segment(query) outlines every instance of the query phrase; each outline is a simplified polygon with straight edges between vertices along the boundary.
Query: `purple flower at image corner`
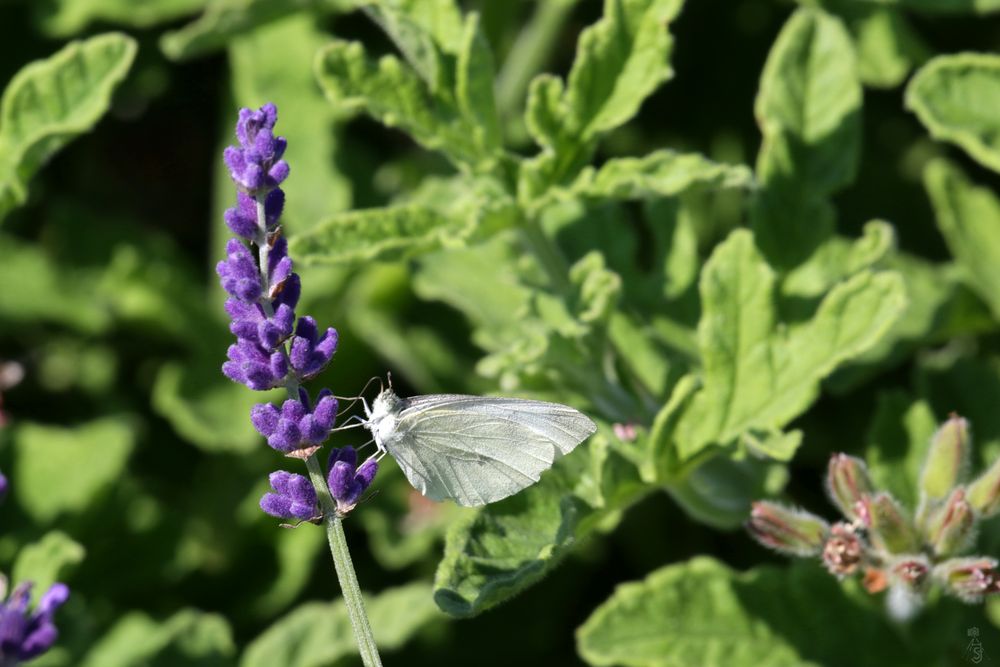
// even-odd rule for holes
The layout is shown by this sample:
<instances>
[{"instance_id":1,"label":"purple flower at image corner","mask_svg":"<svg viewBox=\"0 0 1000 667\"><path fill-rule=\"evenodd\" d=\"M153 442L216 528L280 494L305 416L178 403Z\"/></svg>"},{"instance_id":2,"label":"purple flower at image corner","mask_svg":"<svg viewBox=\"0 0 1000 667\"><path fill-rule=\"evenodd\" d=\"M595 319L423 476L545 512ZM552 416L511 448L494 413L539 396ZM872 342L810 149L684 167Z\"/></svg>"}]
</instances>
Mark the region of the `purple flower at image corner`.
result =
<instances>
[{"instance_id":1,"label":"purple flower at image corner","mask_svg":"<svg viewBox=\"0 0 1000 667\"><path fill-rule=\"evenodd\" d=\"M9 483L7 477L0 470L0 502L2 502L5 498L9 489Z\"/></svg>"},{"instance_id":2,"label":"purple flower at image corner","mask_svg":"<svg viewBox=\"0 0 1000 667\"><path fill-rule=\"evenodd\" d=\"M309 480L304 476L284 471L276 471L270 475L269 480L273 492L266 493L261 499L260 504L261 509L269 515L284 519L304 521L312 520L320 516L315 489Z\"/></svg>"},{"instance_id":3,"label":"purple flower at image corner","mask_svg":"<svg viewBox=\"0 0 1000 667\"><path fill-rule=\"evenodd\" d=\"M377 472L378 464L374 458L369 458L358 467L357 462L357 453L352 447L348 446L343 448L335 448L331 450L328 460L328 484L331 494L337 505L338 514L344 515L351 511L358 502L362 494L371 484Z\"/></svg>"},{"instance_id":4,"label":"purple flower at image corner","mask_svg":"<svg viewBox=\"0 0 1000 667\"><path fill-rule=\"evenodd\" d=\"M35 658L51 648L59 636L53 619L56 610L66 602L70 592L68 586L62 583L54 583L41 598L33 610L29 609L32 583L24 582L15 588L8 599L0 604L0 665L12 665Z\"/></svg>"}]
</instances>

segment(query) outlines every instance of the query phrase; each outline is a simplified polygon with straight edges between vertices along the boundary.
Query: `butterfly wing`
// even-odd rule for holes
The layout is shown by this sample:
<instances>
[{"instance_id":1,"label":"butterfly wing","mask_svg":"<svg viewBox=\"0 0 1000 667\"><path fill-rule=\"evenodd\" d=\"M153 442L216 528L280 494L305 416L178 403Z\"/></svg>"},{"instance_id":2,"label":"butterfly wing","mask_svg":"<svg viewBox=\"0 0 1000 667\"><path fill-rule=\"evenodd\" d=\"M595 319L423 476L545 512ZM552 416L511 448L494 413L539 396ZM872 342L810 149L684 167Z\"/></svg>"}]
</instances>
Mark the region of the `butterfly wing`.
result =
<instances>
[{"instance_id":1,"label":"butterfly wing","mask_svg":"<svg viewBox=\"0 0 1000 667\"><path fill-rule=\"evenodd\" d=\"M400 465L411 484L431 500L452 499L462 506L479 506L505 498L538 481L542 472L550 468L556 458L571 451L597 429L595 423L577 410L563 405L533 400L455 395L427 395L406 399L399 413L394 431L382 444Z\"/></svg>"}]
</instances>

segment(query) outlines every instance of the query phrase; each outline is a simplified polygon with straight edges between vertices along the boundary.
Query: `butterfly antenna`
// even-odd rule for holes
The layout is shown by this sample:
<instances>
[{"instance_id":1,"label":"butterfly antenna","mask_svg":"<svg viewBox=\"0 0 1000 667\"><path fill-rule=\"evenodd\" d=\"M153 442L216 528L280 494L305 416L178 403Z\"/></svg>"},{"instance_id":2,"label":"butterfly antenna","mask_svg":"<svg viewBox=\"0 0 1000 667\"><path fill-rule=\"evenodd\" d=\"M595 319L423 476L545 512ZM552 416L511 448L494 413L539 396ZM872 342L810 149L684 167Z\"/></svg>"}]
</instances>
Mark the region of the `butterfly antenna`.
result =
<instances>
[{"instance_id":1,"label":"butterfly antenna","mask_svg":"<svg viewBox=\"0 0 1000 667\"><path fill-rule=\"evenodd\" d=\"M362 400L365 392L372 383L377 380L382 381L378 376L373 376L366 382L358 396L347 397L334 395L334 398L341 400L350 400L351 402L344 408L337 413L338 417L343 414L350 411L357 402L357 401Z\"/></svg>"}]
</instances>

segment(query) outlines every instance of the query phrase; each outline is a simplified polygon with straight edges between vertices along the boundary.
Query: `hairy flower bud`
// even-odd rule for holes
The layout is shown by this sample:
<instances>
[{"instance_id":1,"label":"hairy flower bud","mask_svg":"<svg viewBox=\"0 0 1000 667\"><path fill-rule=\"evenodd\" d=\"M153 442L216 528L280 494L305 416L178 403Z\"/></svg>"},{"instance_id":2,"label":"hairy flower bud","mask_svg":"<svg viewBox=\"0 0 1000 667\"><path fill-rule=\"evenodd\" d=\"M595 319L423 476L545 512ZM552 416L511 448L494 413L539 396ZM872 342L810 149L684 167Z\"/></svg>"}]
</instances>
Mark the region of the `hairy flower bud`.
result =
<instances>
[{"instance_id":1,"label":"hairy flower bud","mask_svg":"<svg viewBox=\"0 0 1000 667\"><path fill-rule=\"evenodd\" d=\"M920 590L927 583L931 567L926 557L922 555L907 555L897 558L890 569L894 582L907 586L915 590Z\"/></svg>"},{"instance_id":2,"label":"hairy flower bud","mask_svg":"<svg viewBox=\"0 0 1000 667\"><path fill-rule=\"evenodd\" d=\"M842 453L833 454L829 462L826 483L830 498L846 517L853 520L861 518L858 513L862 499L873 493L873 487L865 463L859 459Z\"/></svg>"},{"instance_id":3,"label":"hairy flower bud","mask_svg":"<svg viewBox=\"0 0 1000 667\"><path fill-rule=\"evenodd\" d=\"M895 499L887 493L882 492L864 501L868 520L869 537L873 546L878 550L895 554L915 552L919 550L919 541L911 520Z\"/></svg>"},{"instance_id":4,"label":"hairy flower bud","mask_svg":"<svg viewBox=\"0 0 1000 667\"><path fill-rule=\"evenodd\" d=\"M791 555L808 556L819 555L824 546L824 540L830 529L826 521L808 512L789 508L778 504L766 501L753 502L750 518L746 525L748 531L757 541L766 546Z\"/></svg>"},{"instance_id":5,"label":"hairy flower bud","mask_svg":"<svg viewBox=\"0 0 1000 667\"><path fill-rule=\"evenodd\" d=\"M1000 458L998 458L986 472L968 485L967 498L970 504L982 518L990 517L1000 511Z\"/></svg>"},{"instance_id":6,"label":"hairy flower bud","mask_svg":"<svg viewBox=\"0 0 1000 667\"><path fill-rule=\"evenodd\" d=\"M372 482L377 471L378 463L374 458L370 458L357 467L357 453L351 446L340 449L335 448L331 450L328 460L328 484L332 497L336 501L338 514L343 515L351 511L358 502L362 494Z\"/></svg>"},{"instance_id":7,"label":"hairy flower bud","mask_svg":"<svg viewBox=\"0 0 1000 667\"><path fill-rule=\"evenodd\" d=\"M866 546L858 535L854 527L844 522L838 522L832 526L822 550L822 560L827 570L832 574L839 577L843 577L854 574L858 569L864 558Z\"/></svg>"},{"instance_id":8,"label":"hairy flower bud","mask_svg":"<svg viewBox=\"0 0 1000 667\"><path fill-rule=\"evenodd\" d=\"M961 480L965 473L968 465L970 442L968 420L953 414L937 431L934 435L924 463L920 479L920 489L924 498L931 502L944 499Z\"/></svg>"},{"instance_id":9,"label":"hairy flower bud","mask_svg":"<svg viewBox=\"0 0 1000 667\"><path fill-rule=\"evenodd\" d=\"M1000 579L997 572L997 561L990 558L974 557L972 558L958 558L945 561L934 568L933 575L945 588L947 592L969 603L980 602L985 595L1000 592Z\"/></svg>"},{"instance_id":10,"label":"hairy flower bud","mask_svg":"<svg viewBox=\"0 0 1000 667\"><path fill-rule=\"evenodd\" d=\"M959 487L953 491L946 502L931 513L926 520L924 530L927 540L934 550L935 555L945 557L957 554L967 547L973 536L976 521L974 512L966 497L965 488Z\"/></svg>"}]
</instances>

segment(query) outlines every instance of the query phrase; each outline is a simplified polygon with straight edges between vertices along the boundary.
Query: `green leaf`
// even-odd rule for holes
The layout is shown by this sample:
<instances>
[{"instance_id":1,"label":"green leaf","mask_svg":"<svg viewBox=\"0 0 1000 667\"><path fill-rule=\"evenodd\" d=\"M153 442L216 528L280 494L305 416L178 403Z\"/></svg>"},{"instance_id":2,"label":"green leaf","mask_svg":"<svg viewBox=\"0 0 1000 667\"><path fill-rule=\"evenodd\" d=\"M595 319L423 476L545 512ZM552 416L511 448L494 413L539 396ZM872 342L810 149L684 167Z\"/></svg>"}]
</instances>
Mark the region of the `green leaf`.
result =
<instances>
[{"instance_id":1,"label":"green leaf","mask_svg":"<svg viewBox=\"0 0 1000 667\"><path fill-rule=\"evenodd\" d=\"M29 581L33 583L36 594L40 595L57 581L64 581L70 570L83 561L86 552L84 547L59 530L44 534L40 541L26 545L20 550L12 572L12 581L16 583Z\"/></svg>"},{"instance_id":2,"label":"green leaf","mask_svg":"<svg viewBox=\"0 0 1000 667\"><path fill-rule=\"evenodd\" d=\"M254 600L253 611L262 618L270 618L294 601L307 585L312 574L312 567L323 551L326 543L322 530L281 530L275 538L275 546L277 562L277 574L271 579L269 587ZM259 512L259 493L254 498L254 514Z\"/></svg>"},{"instance_id":3,"label":"green leaf","mask_svg":"<svg viewBox=\"0 0 1000 667\"><path fill-rule=\"evenodd\" d=\"M689 665L737 667L797 667L807 665L854 665L858 667L874 667L886 664L904 664L922 667L939 664L953 640L934 630L937 616L908 633L898 632L878 606L869 604L852 581L842 586L816 563L799 563L789 568L760 567L741 574L710 558L699 557L684 563L662 567L642 581L620 585L577 631L577 651L591 665L622 665L628 667L685 667ZM838 632L825 632L831 618L837 618Z\"/></svg>"},{"instance_id":4,"label":"green leaf","mask_svg":"<svg viewBox=\"0 0 1000 667\"><path fill-rule=\"evenodd\" d=\"M930 441L938 427L938 422L928 403L922 400L916 401L903 392L897 390L879 394L877 408L867 439L866 459L871 477L877 488L888 491L906 507L916 508L919 500L918 482Z\"/></svg>"},{"instance_id":5,"label":"green leaf","mask_svg":"<svg viewBox=\"0 0 1000 667\"><path fill-rule=\"evenodd\" d=\"M217 0L207 5L205 14L182 28L164 34L160 41L161 50L170 60L183 61L202 56L223 48L236 38L247 34L272 22L293 14L311 11L329 10L337 8L348 10L351 3L347 0ZM295 49L303 46L287 41L285 45ZM278 51L270 55L283 55Z\"/></svg>"},{"instance_id":6,"label":"green leaf","mask_svg":"<svg viewBox=\"0 0 1000 667\"><path fill-rule=\"evenodd\" d=\"M302 13L272 22L229 41L229 57L235 103L256 109L267 102L276 103L280 114L279 122L280 134L287 138L288 148L284 156L296 174L281 185L287 196L282 225L301 233L334 214L351 206L351 184L335 163L343 149L335 125L337 112L326 100L316 84L311 71L315 55L329 40L319 29L313 15ZM235 198L228 176L224 182L232 202Z\"/></svg>"},{"instance_id":7,"label":"green leaf","mask_svg":"<svg viewBox=\"0 0 1000 667\"><path fill-rule=\"evenodd\" d=\"M736 584L738 575L714 560L703 557L678 565L661 568L641 582L620 585L611 597L595 610L577 632L577 646L580 654L589 665L621 665L641 667L678 667L697 664L703 667L753 665L761 667L797 667L807 664L789 643L771 629L765 620L755 618L741 603Z\"/></svg>"},{"instance_id":8,"label":"green leaf","mask_svg":"<svg viewBox=\"0 0 1000 667\"><path fill-rule=\"evenodd\" d=\"M129 422L122 417L106 417L68 428L29 423L21 423L14 432L14 495L25 512L40 523L48 523L64 513L79 514L86 512L122 475L134 445L135 434Z\"/></svg>"},{"instance_id":9,"label":"green leaf","mask_svg":"<svg viewBox=\"0 0 1000 667\"><path fill-rule=\"evenodd\" d=\"M1000 293L995 289L1000 282L1000 240L996 233L1000 226L1000 200L989 189L973 185L957 167L943 160L937 160L927 165L924 174L924 182L934 208L938 225L962 272L964 280L989 306L995 317L1000 318Z\"/></svg>"},{"instance_id":10,"label":"green leaf","mask_svg":"<svg viewBox=\"0 0 1000 667\"><path fill-rule=\"evenodd\" d=\"M447 44L431 41L426 35L421 43L419 56L413 56L415 69L389 54L376 61L369 59L361 43L335 41L320 52L315 62L315 74L331 103L342 110L362 110L389 127L400 127L426 148L443 152L461 168L485 172L494 168L501 154L501 140L493 93L493 62L476 14L470 14L466 20L457 52L449 53ZM418 27L403 16L381 23L388 30L401 25L407 26L407 32L397 40L406 54L417 41L411 36ZM380 12L392 12L391 7L380 7ZM447 72L437 72L447 65Z\"/></svg>"},{"instance_id":11,"label":"green leaf","mask_svg":"<svg viewBox=\"0 0 1000 667\"><path fill-rule=\"evenodd\" d=\"M928 59L930 51L902 12L893 7L863 9L860 16L848 21L848 26L852 33L857 51L859 76L866 85L879 88L895 88L905 80L913 68Z\"/></svg>"},{"instance_id":12,"label":"green leaf","mask_svg":"<svg viewBox=\"0 0 1000 667\"><path fill-rule=\"evenodd\" d=\"M206 667L230 664L229 659L236 653L230 627L222 616L185 608L161 623L140 612L131 612L120 618L110 631L100 638L82 661L82 667L168 667L179 664Z\"/></svg>"},{"instance_id":13,"label":"green leaf","mask_svg":"<svg viewBox=\"0 0 1000 667\"><path fill-rule=\"evenodd\" d=\"M838 236L834 236L825 241L807 261L790 271L785 277L781 284L782 293L787 296L814 297L824 293L837 283L864 269L873 268L888 257L895 247L896 237L894 228L887 222L876 220L865 224L861 238L851 240Z\"/></svg>"},{"instance_id":14,"label":"green leaf","mask_svg":"<svg viewBox=\"0 0 1000 667\"><path fill-rule=\"evenodd\" d=\"M112 91L125 76L133 61L137 48L134 40L121 33L109 33L69 44L53 56L30 64L20 70L6 87L0 107L0 219L27 199L27 182L47 160L76 136L90 130L109 108Z\"/></svg>"},{"instance_id":15,"label":"green leaf","mask_svg":"<svg viewBox=\"0 0 1000 667\"><path fill-rule=\"evenodd\" d=\"M541 154L524 164L520 178L519 191L528 200L545 193L549 186L561 183L570 178L589 160L597 140L604 134L626 122L637 113L644 100L673 74L669 61L673 40L665 27L680 11L683 0L605 0L603 18L582 32L578 41L576 56L565 86L559 78L544 74L533 79L529 90L525 119L528 130L542 149Z\"/></svg>"},{"instance_id":16,"label":"green leaf","mask_svg":"<svg viewBox=\"0 0 1000 667\"><path fill-rule=\"evenodd\" d=\"M196 12L208 5L210 0L143 0L139 3L132 0L51 0L43 3L37 3L37 13L43 30L50 35L57 37L65 37L79 33L91 23L104 22L139 28L148 28L155 25L171 21Z\"/></svg>"},{"instance_id":17,"label":"green leaf","mask_svg":"<svg viewBox=\"0 0 1000 667\"><path fill-rule=\"evenodd\" d=\"M617 158L606 161L599 169L586 167L567 190L567 194L598 199L650 199L675 196L695 187L716 188L747 188L753 184L752 171L741 165L729 165L714 162L697 153L679 153L669 150L658 150L640 158Z\"/></svg>"},{"instance_id":18,"label":"green leaf","mask_svg":"<svg viewBox=\"0 0 1000 667\"><path fill-rule=\"evenodd\" d=\"M446 536L445 552L436 573L434 598L440 608L452 615L462 617L476 615L508 599L542 579L582 539L604 521L616 521L619 513L649 489L639 479L636 467L612 447L610 437L600 432L570 456L562 459L535 484L516 495L488 506L453 525Z\"/></svg>"},{"instance_id":19,"label":"green leaf","mask_svg":"<svg viewBox=\"0 0 1000 667\"><path fill-rule=\"evenodd\" d=\"M1000 103L1000 56L989 54L965 53L934 58L914 76L906 90L906 106L914 112L935 138L952 143L962 148L974 159L995 171L1000 171L1000 121L994 111Z\"/></svg>"},{"instance_id":20,"label":"green leaf","mask_svg":"<svg viewBox=\"0 0 1000 667\"><path fill-rule=\"evenodd\" d=\"M111 315L94 296L97 280L92 274L63 267L36 245L23 242L7 235L0 235L0 284L17 285L17 289L0 289L0 319L14 326L39 321L56 323L88 333L98 333L108 328L111 323ZM31 276L31 280L25 280L24 276Z\"/></svg>"},{"instance_id":21,"label":"green leaf","mask_svg":"<svg viewBox=\"0 0 1000 667\"><path fill-rule=\"evenodd\" d=\"M299 261L305 263L357 263L377 260L390 260L435 249L448 239L455 238L461 231L463 222L446 216L428 208L413 206L397 206L399 207L358 210L338 214L322 222L307 232L294 235L290 245L290 253Z\"/></svg>"},{"instance_id":22,"label":"green leaf","mask_svg":"<svg viewBox=\"0 0 1000 667\"><path fill-rule=\"evenodd\" d=\"M254 404L270 400L279 400L280 392L276 390L264 394L248 391L244 386L233 383L221 374L220 366L225 345L216 335L212 340L220 340L220 345L213 355L207 351L201 353L189 364L170 362L163 365L157 374L152 393L152 406L156 412L169 421L175 430L187 441L207 451L247 453L260 446L261 438L247 418Z\"/></svg>"},{"instance_id":23,"label":"green leaf","mask_svg":"<svg viewBox=\"0 0 1000 667\"><path fill-rule=\"evenodd\" d=\"M842 362L855 357L875 344L900 315L906 303L902 281L896 273L862 271L829 291L810 320L784 330L776 321L774 294L775 275L755 248L752 234L739 229L718 246L703 270L700 286L703 310L698 332L703 364L703 387L681 419L677 432L679 457L686 459L712 443L725 444L748 430L778 430L807 408L816 397L820 381Z\"/></svg>"},{"instance_id":24,"label":"green leaf","mask_svg":"<svg viewBox=\"0 0 1000 667\"><path fill-rule=\"evenodd\" d=\"M355 655L357 650L347 611L342 601L334 603L308 603L300 606L274 624L249 644L240 662L241 667L331 667L343 658ZM400 647L423 628L442 617L434 605L429 584L419 582L400 587L389 589L367 600L367 611L378 647L382 650L392 650Z\"/></svg>"},{"instance_id":25,"label":"green leaf","mask_svg":"<svg viewBox=\"0 0 1000 667\"><path fill-rule=\"evenodd\" d=\"M853 47L848 32L838 19L816 9L798 9L784 26L769 55L762 76L754 111L764 137L757 163L757 177L761 187L751 209L751 222L761 248L772 263L783 268L793 267L809 256L833 232L833 213L826 199L853 180L859 157L861 90Z\"/></svg>"}]
</instances>

